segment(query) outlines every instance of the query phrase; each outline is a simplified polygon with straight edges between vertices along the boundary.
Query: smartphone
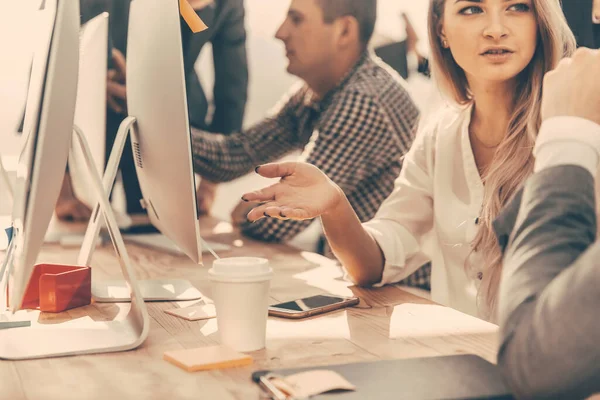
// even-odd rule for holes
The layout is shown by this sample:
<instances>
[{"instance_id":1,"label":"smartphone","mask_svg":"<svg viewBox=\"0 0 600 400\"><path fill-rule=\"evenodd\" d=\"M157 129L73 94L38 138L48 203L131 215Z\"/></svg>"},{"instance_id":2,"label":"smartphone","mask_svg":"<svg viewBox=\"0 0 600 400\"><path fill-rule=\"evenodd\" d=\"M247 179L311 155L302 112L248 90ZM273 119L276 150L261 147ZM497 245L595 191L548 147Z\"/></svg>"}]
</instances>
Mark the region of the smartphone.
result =
<instances>
[{"instance_id":1,"label":"smartphone","mask_svg":"<svg viewBox=\"0 0 600 400\"><path fill-rule=\"evenodd\" d=\"M269 315L278 317L294 319L304 318L356 305L359 303L359 298L354 297L350 298L346 297L331 295L317 295L297 300L273 305L269 307Z\"/></svg>"}]
</instances>

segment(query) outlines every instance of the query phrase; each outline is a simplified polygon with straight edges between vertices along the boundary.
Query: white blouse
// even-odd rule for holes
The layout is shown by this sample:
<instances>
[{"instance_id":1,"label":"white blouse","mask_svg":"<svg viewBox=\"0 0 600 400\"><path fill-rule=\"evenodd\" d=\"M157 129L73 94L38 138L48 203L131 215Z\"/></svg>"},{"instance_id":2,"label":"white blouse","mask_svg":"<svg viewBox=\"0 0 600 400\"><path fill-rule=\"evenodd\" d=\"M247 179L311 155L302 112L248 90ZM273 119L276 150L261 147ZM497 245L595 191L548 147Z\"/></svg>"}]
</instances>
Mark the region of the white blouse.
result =
<instances>
[{"instance_id":1,"label":"white blouse","mask_svg":"<svg viewBox=\"0 0 600 400\"><path fill-rule=\"evenodd\" d=\"M432 260L431 294L434 301L472 315L481 317L487 313L478 312L477 293L481 276L485 272L479 255L472 252L471 244L477 232L477 224L483 200L484 187L476 165L469 137L469 126L472 108L454 109L447 107L430 125L421 129L412 147L405 158L401 173L395 184L395 189L382 205L374 219L363 225L379 244L385 257L385 263L382 280L377 286L400 281L415 271L428 260Z\"/></svg>"}]
</instances>

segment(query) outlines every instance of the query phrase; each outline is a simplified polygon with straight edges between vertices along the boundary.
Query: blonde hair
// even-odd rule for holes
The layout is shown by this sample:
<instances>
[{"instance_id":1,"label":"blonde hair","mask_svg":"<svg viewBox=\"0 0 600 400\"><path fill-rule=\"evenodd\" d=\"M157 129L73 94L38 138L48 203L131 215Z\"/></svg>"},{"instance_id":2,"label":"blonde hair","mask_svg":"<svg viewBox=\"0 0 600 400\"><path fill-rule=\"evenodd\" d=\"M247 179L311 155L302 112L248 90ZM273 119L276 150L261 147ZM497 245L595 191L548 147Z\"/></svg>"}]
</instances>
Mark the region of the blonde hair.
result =
<instances>
[{"instance_id":1,"label":"blonde hair","mask_svg":"<svg viewBox=\"0 0 600 400\"><path fill-rule=\"evenodd\" d=\"M538 41L534 55L530 63L518 76L512 116L508 126L508 131L498 148L490 165L482 177L485 187L478 232L472 244L473 250L482 253L484 262L488 267L484 272L478 295L478 307L487 311L488 317L494 315L502 267L501 253L493 229L492 224L501 209L509 201L533 170L532 149L541 124L541 103L544 74L553 69L563 57L571 55L576 47L575 38L568 26L558 0L532 0L538 26ZM440 35L442 24L445 0L431 0L429 11L429 33L432 56L432 74L443 94L460 105L471 105L474 101L465 73L455 61L450 51L442 46Z\"/></svg>"}]
</instances>

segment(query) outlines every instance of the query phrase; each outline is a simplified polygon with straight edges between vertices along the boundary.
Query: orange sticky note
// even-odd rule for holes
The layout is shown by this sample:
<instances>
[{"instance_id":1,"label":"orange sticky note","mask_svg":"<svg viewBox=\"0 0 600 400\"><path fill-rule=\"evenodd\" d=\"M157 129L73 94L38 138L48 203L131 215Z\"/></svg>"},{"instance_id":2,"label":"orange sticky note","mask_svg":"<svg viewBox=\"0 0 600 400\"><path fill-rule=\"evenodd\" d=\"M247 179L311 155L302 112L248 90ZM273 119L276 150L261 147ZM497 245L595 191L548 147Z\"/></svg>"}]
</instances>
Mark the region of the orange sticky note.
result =
<instances>
[{"instance_id":1,"label":"orange sticky note","mask_svg":"<svg viewBox=\"0 0 600 400\"><path fill-rule=\"evenodd\" d=\"M194 34L208 29L208 27L201 19L196 13L192 6L188 2L188 0L180 0L180 13Z\"/></svg>"},{"instance_id":2,"label":"orange sticky note","mask_svg":"<svg viewBox=\"0 0 600 400\"><path fill-rule=\"evenodd\" d=\"M236 367L250 365L253 361L252 357L245 354L239 353L225 346L209 346L200 348L171 351L165 352L163 358L177 366L189 372L202 371L214 369L219 369Z\"/></svg>"}]
</instances>

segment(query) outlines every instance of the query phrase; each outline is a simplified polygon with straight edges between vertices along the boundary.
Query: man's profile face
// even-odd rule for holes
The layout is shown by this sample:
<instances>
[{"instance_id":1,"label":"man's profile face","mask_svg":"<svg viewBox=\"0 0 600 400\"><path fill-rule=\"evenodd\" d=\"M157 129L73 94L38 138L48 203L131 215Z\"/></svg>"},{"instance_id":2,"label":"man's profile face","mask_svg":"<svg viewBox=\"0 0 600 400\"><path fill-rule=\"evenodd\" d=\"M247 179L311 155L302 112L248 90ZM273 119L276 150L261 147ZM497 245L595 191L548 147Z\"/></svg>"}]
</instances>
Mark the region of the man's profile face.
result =
<instances>
[{"instance_id":1,"label":"man's profile face","mask_svg":"<svg viewBox=\"0 0 600 400\"><path fill-rule=\"evenodd\" d=\"M276 38L281 40L285 44L286 53L289 63L287 69L289 73L302 78L313 75L329 63L336 57L335 33L334 24L326 24L323 19L323 12L317 0L292 0L288 13L285 20L276 33Z\"/></svg>"}]
</instances>

